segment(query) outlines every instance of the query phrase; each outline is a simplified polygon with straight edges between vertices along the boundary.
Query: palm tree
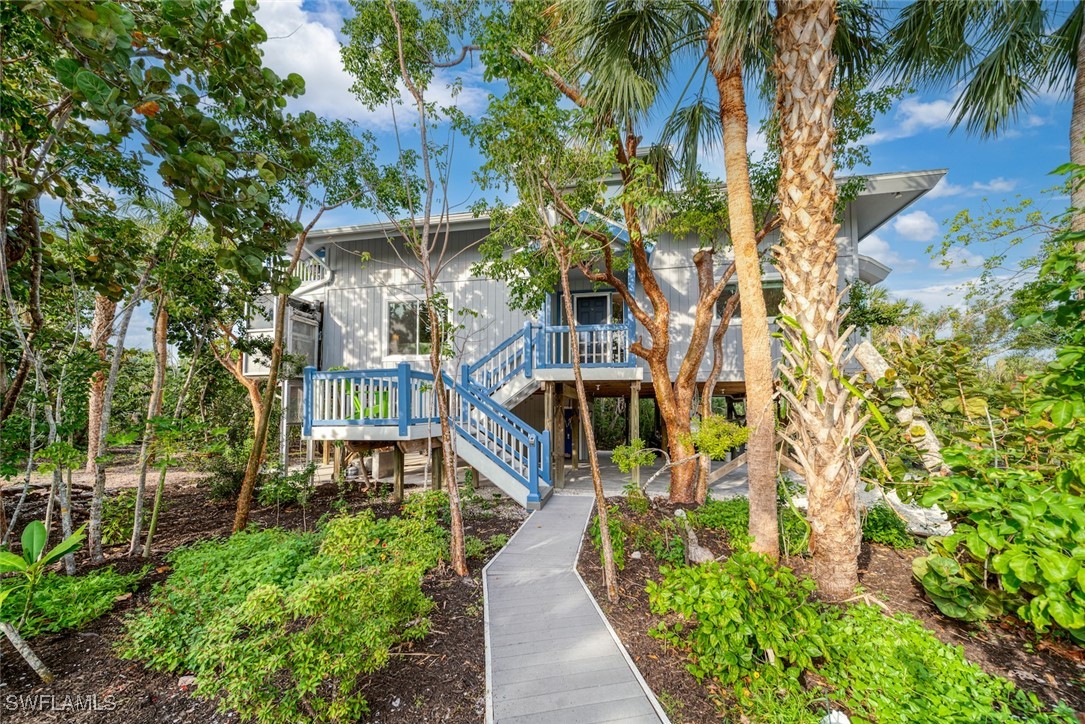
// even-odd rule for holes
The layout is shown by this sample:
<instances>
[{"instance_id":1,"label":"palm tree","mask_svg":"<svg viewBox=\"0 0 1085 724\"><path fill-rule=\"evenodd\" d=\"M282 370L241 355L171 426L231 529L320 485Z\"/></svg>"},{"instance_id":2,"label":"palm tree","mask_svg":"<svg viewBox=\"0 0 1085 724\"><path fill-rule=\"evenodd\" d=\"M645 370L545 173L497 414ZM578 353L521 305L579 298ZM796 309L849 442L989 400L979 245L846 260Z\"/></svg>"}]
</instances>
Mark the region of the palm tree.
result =
<instances>
[{"instance_id":1,"label":"palm tree","mask_svg":"<svg viewBox=\"0 0 1085 724\"><path fill-rule=\"evenodd\" d=\"M835 163L833 153L836 54L832 51L838 25L835 0L778 0L774 31L777 108L780 127L780 242L775 249L775 261L784 281L784 302L780 310L786 362L779 368L787 383L782 391L792 423L785 437L806 481L814 575L821 596L833 601L851 597L858 582L858 560L861 538L858 498L858 468L852 443L865 421L841 371L847 341L839 334L841 293L838 288Z\"/></svg>"},{"instance_id":2,"label":"palm tree","mask_svg":"<svg viewBox=\"0 0 1085 724\"><path fill-rule=\"evenodd\" d=\"M997 135L1016 121L1042 91L1054 90L1073 97L1070 125L1070 162L1085 166L1085 45L1081 44L1085 2L1042 2L1038 0L943 0L914 2L904 8L889 34L890 50L885 72L889 78L934 86L960 86L961 91L953 107L956 128L963 124L967 132L984 136ZM1085 209L1085 188L1076 185L1070 192L1074 209ZM1071 225L1076 232L1085 229L1085 213L1075 213Z\"/></svg>"}]
</instances>

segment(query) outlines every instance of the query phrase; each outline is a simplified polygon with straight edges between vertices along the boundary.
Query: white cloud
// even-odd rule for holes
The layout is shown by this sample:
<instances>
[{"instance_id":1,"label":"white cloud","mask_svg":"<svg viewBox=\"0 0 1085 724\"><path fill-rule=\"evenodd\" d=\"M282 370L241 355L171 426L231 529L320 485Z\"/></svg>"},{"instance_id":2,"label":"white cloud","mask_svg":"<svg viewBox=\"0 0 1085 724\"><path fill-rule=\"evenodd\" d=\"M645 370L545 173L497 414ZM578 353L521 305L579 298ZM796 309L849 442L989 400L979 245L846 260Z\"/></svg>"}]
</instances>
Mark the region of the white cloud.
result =
<instances>
[{"instance_id":1,"label":"white cloud","mask_svg":"<svg viewBox=\"0 0 1085 724\"><path fill-rule=\"evenodd\" d=\"M971 187L976 191L988 193L1007 193L1013 191L1016 187L1017 181L1010 179L1006 179L1003 177L997 177L985 183L979 182L974 182Z\"/></svg>"},{"instance_id":2,"label":"white cloud","mask_svg":"<svg viewBox=\"0 0 1085 724\"><path fill-rule=\"evenodd\" d=\"M929 266L934 269L959 269L966 268L973 269L981 267L986 259L983 256L968 249L959 247L953 247L946 252L943 256L932 259Z\"/></svg>"},{"instance_id":3,"label":"white cloud","mask_svg":"<svg viewBox=\"0 0 1085 724\"><path fill-rule=\"evenodd\" d=\"M896 125L887 130L875 132L865 140L872 145L877 143L910 137L928 130L946 128L952 125L952 115L953 101L942 99L926 102L914 96L905 99L898 105L894 118Z\"/></svg>"},{"instance_id":4,"label":"white cloud","mask_svg":"<svg viewBox=\"0 0 1085 724\"><path fill-rule=\"evenodd\" d=\"M897 268L911 265L911 260L906 259L896 252L888 242L875 234L870 234L859 243L859 252L863 255L869 256L884 264Z\"/></svg>"},{"instance_id":5,"label":"white cloud","mask_svg":"<svg viewBox=\"0 0 1085 724\"><path fill-rule=\"evenodd\" d=\"M353 79L343 66L340 50L340 32L344 20L336 6L330 3L321 3L312 12L303 8L303 0L279 0L260 4L255 17L267 33L268 39L263 46L265 64L281 76L298 72L305 80L307 90L301 98L292 100L289 107L291 111L311 110L319 115L354 119L378 130L391 128L396 120L390 107L370 111L357 100L350 89ZM488 99L488 91L472 82L481 78L481 69L470 68L468 73L439 72L427 92L427 100L442 106L455 105L469 115L475 115L484 109ZM397 107L398 121L409 125L412 117ZM466 76L462 88L456 90L450 85L457 76Z\"/></svg>"},{"instance_id":6,"label":"white cloud","mask_svg":"<svg viewBox=\"0 0 1085 724\"><path fill-rule=\"evenodd\" d=\"M966 283L945 283L916 288L891 290L891 294L898 299L906 299L918 302L928 309L935 310L948 306L960 308L964 306L967 290Z\"/></svg>"},{"instance_id":7,"label":"white cloud","mask_svg":"<svg viewBox=\"0 0 1085 724\"><path fill-rule=\"evenodd\" d=\"M925 211L917 211L898 216L893 223L893 227L900 236L909 241L928 242L934 239L940 232L939 224Z\"/></svg>"},{"instance_id":8,"label":"white cloud","mask_svg":"<svg viewBox=\"0 0 1085 724\"><path fill-rule=\"evenodd\" d=\"M934 199L959 195L965 192L966 189L962 186L953 184L944 177L924 197L928 199Z\"/></svg>"}]
</instances>

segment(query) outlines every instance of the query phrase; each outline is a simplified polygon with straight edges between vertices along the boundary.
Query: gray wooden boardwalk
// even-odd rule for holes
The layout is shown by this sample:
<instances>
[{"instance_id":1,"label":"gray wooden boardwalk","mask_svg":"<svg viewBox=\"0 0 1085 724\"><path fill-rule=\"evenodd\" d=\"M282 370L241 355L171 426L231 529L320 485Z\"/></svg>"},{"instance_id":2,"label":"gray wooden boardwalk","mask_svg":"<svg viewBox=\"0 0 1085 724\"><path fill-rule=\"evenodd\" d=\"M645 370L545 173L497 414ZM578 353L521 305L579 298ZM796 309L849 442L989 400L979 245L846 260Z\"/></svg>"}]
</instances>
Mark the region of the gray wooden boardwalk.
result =
<instances>
[{"instance_id":1,"label":"gray wooden boardwalk","mask_svg":"<svg viewBox=\"0 0 1085 724\"><path fill-rule=\"evenodd\" d=\"M655 723L667 720L575 570L578 550L594 501L591 497L554 495L541 511L534 512L484 571L488 702L487 721L502 724L541 723L572 724L604 722Z\"/></svg>"}]
</instances>

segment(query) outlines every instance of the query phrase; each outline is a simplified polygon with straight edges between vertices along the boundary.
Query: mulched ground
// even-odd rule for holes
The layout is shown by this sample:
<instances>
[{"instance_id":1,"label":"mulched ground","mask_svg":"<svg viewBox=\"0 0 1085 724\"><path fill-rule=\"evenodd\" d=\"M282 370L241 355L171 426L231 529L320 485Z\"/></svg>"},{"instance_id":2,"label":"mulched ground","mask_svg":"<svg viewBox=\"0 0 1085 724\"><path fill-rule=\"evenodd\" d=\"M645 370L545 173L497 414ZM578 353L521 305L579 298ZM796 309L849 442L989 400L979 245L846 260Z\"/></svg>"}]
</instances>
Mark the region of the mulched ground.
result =
<instances>
[{"instance_id":1,"label":"mulched ground","mask_svg":"<svg viewBox=\"0 0 1085 724\"><path fill-rule=\"evenodd\" d=\"M214 700L201 699L180 688L178 676L150 672L137 662L119 659L112 650L122 631L123 617L148 601L154 584L169 576L164 554L181 545L230 534L234 503L210 501L206 489L188 485L166 490L168 507L160 523L150 564L155 567L130 598L118 602L113 612L90 623L80 631L39 636L29 643L57 677L53 685L44 685L0 635L0 721L11 722L209 723L238 721L234 714L217 712ZM485 716L485 662L481 570L489 556L469 560L472 576L462 580L448 570L429 574L422 587L437 605L431 615L431 633L423 640L395 650L388 666L365 681L365 693L371 707L370 722L480 722ZM465 531L484 540L495 534L512 535L526 515L515 503L496 502L469 506L465 513ZM311 528L339 496L333 485L320 486L307 509L254 508L252 524L298 529ZM369 507L381 518L397 513L398 505L355 492L344 497L351 512ZM107 550L107 561L123 572L141 568L147 561L124 558L124 545ZM43 517L41 511L31 509L24 520Z\"/></svg>"},{"instance_id":2,"label":"mulched ground","mask_svg":"<svg viewBox=\"0 0 1085 724\"><path fill-rule=\"evenodd\" d=\"M860 577L864 590L885 605L891 612L906 612L917 618L942 641L963 647L966 657L989 673L1010 679L1020 688L1034 693L1042 700L1052 704L1060 700L1085 713L1085 650L1064 642L1039 638L1009 618L984 625L969 625L943 616L929 601L911 574L911 560L923 552L917 549L900 551L864 542L860 562ZM642 550L639 560L631 556L633 550L627 541L625 569L620 573L621 600L613 605L607 602L600 561L590 535L586 535L578 566L580 572L646 680L675 724L713 721L719 718L712 685L701 685L686 671L683 656L647 634L660 619L650 613L645 586L648 580L660 580L659 563L648 550ZM645 516L632 512L624 499L616 498L609 501L621 507L623 517L642 525L657 525L660 519L673 517L675 508L660 498ZM729 553L725 534L709 531L697 531L701 543L718 555ZM809 563L799 557L784 561L801 574Z\"/></svg>"}]
</instances>

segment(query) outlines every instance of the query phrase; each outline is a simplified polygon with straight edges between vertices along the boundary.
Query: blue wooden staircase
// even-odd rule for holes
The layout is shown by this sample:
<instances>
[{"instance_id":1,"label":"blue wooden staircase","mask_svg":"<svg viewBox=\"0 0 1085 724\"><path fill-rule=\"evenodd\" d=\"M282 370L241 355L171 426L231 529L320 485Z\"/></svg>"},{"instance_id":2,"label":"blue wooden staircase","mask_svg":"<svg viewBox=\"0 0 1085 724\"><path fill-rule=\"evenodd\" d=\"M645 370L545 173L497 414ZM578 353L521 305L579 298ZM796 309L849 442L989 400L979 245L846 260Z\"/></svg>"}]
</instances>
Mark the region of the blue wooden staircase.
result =
<instances>
[{"instance_id":1,"label":"blue wooden staircase","mask_svg":"<svg viewBox=\"0 0 1085 724\"><path fill-rule=\"evenodd\" d=\"M457 376L443 374L457 455L519 503L531 509L540 508L552 492L550 432L537 430L512 413L515 407L539 388L538 371L572 367L568 355L569 327L528 324L471 365L463 364ZM304 369L304 399L303 436L313 439L391 441L423 439L441 435L432 374L401 363L396 368L321 372L311 366ZM577 327L582 365L592 368L633 366L628 350L632 324L611 324Z\"/></svg>"}]
</instances>

